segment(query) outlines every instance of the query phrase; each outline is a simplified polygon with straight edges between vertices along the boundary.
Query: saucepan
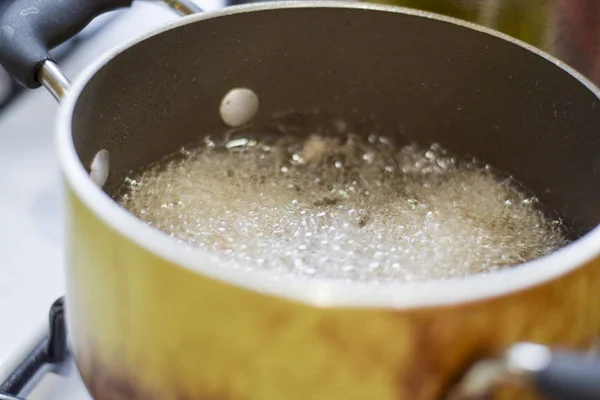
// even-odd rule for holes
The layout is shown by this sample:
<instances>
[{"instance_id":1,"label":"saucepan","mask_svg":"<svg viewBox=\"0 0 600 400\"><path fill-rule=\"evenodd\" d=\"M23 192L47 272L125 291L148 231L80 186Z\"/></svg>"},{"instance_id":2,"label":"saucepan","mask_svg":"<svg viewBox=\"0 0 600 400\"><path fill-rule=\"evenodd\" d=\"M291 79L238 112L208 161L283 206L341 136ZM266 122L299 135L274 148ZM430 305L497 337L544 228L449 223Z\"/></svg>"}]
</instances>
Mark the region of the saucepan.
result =
<instances>
[{"instance_id":1,"label":"saucepan","mask_svg":"<svg viewBox=\"0 0 600 400\"><path fill-rule=\"evenodd\" d=\"M69 337L78 368L93 398L100 400L130 399L329 400L346 399L421 400L483 396L585 399L600 398L600 362L592 353L600 327L600 146L600 91L580 74L545 53L499 33L461 21L415 10L351 2L271 2L190 15L117 48L81 73L71 85L47 52L100 13L130 4L132 0L15 0L5 10L0 19L1 63L20 83L32 88L44 85L61 103L56 142L66 191L66 300ZM388 134L409 135L425 142L437 142L459 154L471 154L517 177L577 231L571 243L551 255L501 271L462 278L370 286L330 280L275 280L267 272L232 270L224 261L202 250L187 248L135 218L112 199L110 188L127 174L197 139L204 132L226 132L218 110L223 95L236 86L250 88L260 99L257 124L284 110L318 110L350 118L369 117ZM199 11L192 3L173 0L165 2L184 15Z\"/></svg>"}]
</instances>

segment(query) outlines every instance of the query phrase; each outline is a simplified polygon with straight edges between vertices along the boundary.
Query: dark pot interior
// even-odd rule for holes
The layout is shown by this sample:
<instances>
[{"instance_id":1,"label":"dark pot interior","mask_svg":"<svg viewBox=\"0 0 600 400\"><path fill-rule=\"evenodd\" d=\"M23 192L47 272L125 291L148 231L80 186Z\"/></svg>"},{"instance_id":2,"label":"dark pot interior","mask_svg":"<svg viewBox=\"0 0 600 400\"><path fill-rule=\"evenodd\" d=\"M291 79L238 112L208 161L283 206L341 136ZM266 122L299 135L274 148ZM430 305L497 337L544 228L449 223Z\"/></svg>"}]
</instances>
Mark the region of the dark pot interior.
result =
<instances>
[{"instance_id":1,"label":"dark pot interior","mask_svg":"<svg viewBox=\"0 0 600 400\"><path fill-rule=\"evenodd\" d=\"M550 208L556 209L576 234L586 233L600 221L600 187L597 183L600 176L600 108L597 96L580 81L540 55L497 37L447 22L394 12L353 8L319 7L277 9L234 13L188 24L149 38L118 55L93 77L81 94L74 111L73 130L75 146L83 164L88 166L97 150L106 149L111 153L111 176L105 188L110 192L128 170L136 169L208 134L214 135L228 131L219 118L218 108L222 97L231 87L244 86L255 90L262 104L256 124L266 123L275 113L293 110L319 110L360 123L369 122L387 136L407 136L422 143L437 142L460 154L469 154L515 176Z\"/></svg>"}]
</instances>

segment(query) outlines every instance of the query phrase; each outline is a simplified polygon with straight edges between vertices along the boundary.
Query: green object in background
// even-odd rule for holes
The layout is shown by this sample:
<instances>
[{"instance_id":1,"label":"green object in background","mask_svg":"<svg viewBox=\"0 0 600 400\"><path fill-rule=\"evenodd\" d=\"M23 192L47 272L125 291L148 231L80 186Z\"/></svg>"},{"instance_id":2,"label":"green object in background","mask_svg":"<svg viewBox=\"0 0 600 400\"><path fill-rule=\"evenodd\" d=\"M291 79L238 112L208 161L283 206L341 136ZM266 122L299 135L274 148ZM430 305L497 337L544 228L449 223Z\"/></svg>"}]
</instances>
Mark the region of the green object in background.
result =
<instances>
[{"instance_id":1,"label":"green object in background","mask_svg":"<svg viewBox=\"0 0 600 400\"><path fill-rule=\"evenodd\" d=\"M473 22L477 19L478 13L476 2L453 0L382 0L381 3L423 10L454 17ZM379 1L368 1L376 3Z\"/></svg>"},{"instance_id":2,"label":"green object in background","mask_svg":"<svg viewBox=\"0 0 600 400\"><path fill-rule=\"evenodd\" d=\"M505 6L493 22L493 28L538 47L545 47L547 39L546 35L549 31L547 24L549 24L551 9L547 1L535 0L529 0L520 2L504 2Z\"/></svg>"},{"instance_id":3,"label":"green object in background","mask_svg":"<svg viewBox=\"0 0 600 400\"><path fill-rule=\"evenodd\" d=\"M428 11L469 21L492 28L541 48L545 47L548 39L549 29L548 25L551 18L552 7L553 1L549 0L426 0L386 0L376 1L370 0L369 2L400 6Z\"/></svg>"}]
</instances>

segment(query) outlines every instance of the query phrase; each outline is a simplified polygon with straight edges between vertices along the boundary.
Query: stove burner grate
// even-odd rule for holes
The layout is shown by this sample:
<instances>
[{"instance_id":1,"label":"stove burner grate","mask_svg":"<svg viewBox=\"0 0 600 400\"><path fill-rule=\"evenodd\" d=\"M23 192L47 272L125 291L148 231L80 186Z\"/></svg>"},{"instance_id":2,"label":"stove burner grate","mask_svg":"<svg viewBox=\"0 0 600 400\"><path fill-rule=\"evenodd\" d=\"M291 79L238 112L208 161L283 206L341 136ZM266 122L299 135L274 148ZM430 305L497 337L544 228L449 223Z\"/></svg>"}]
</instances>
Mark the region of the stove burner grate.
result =
<instances>
[{"instance_id":1,"label":"stove burner grate","mask_svg":"<svg viewBox=\"0 0 600 400\"><path fill-rule=\"evenodd\" d=\"M49 364L58 364L66 360L68 356L68 351L66 329L64 311L64 298L60 298L51 306L49 314L49 330L48 334L25 358L0 386L0 400L26 400L18 396L43 366Z\"/></svg>"}]
</instances>

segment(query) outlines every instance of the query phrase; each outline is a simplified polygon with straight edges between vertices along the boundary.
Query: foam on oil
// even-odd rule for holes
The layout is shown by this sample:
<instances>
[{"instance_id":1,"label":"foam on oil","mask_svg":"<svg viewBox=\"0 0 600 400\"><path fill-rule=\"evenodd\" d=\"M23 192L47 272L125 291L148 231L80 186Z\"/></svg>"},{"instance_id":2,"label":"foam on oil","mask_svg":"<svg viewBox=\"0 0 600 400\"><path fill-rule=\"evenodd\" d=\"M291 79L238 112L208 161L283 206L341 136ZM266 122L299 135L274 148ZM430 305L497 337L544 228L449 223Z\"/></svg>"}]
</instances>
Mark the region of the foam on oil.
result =
<instances>
[{"instance_id":1,"label":"foam on oil","mask_svg":"<svg viewBox=\"0 0 600 400\"><path fill-rule=\"evenodd\" d=\"M385 137L372 135L364 139L351 134L301 136L282 134L275 139L259 140L242 136L220 142L206 138L201 146L182 150L181 154L126 179L125 192L118 198L121 204L147 223L181 241L225 256L235 265L304 276L362 281L409 281L457 277L509 267L550 253L566 243L560 221L546 217L533 197L525 193L510 179L502 179L488 167L455 158L438 145L425 148L414 145L397 146Z\"/></svg>"}]
</instances>

